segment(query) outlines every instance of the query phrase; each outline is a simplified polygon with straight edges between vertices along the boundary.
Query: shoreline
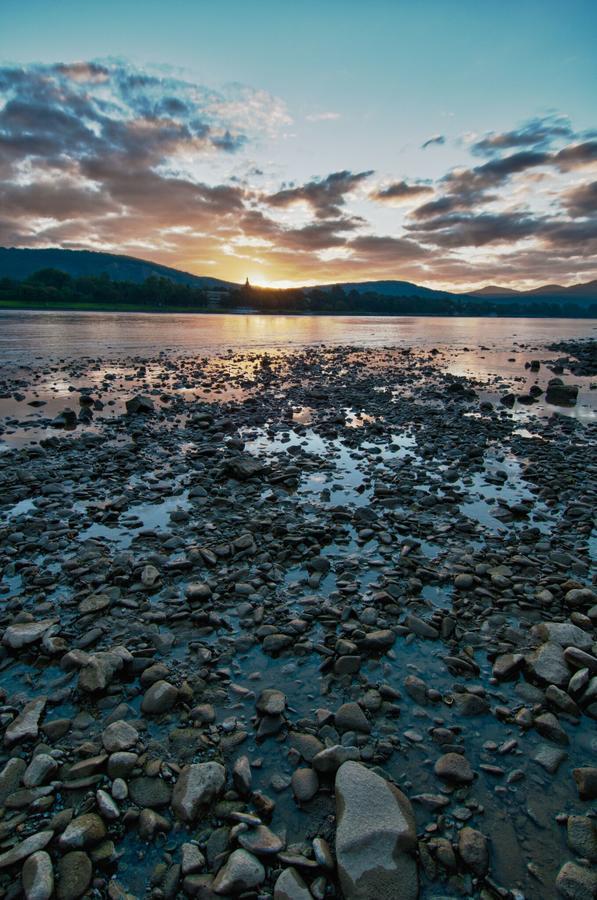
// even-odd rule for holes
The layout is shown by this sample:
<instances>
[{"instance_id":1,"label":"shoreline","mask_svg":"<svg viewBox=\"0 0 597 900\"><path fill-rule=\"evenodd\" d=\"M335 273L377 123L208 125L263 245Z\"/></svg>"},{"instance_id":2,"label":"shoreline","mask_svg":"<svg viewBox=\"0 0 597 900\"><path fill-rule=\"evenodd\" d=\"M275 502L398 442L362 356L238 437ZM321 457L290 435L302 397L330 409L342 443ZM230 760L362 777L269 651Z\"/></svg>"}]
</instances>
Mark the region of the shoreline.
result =
<instances>
[{"instance_id":1,"label":"shoreline","mask_svg":"<svg viewBox=\"0 0 597 900\"><path fill-rule=\"evenodd\" d=\"M391 318L402 319L419 318L472 319L478 318L489 319L548 319L570 321L597 320L597 315L570 316L524 313L500 315L496 313L480 314L444 314L436 312L421 312L408 314L374 313L355 311L330 312L326 311L297 311L287 310L281 311L249 309L190 309L182 307L165 309L151 306L141 308L137 307L110 306L109 304L96 304L88 306L61 304L52 304L34 305L0 301L0 312L20 311L35 312L98 312L176 315L186 314L193 315L229 315L313 317L319 318L336 317Z\"/></svg>"}]
</instances>

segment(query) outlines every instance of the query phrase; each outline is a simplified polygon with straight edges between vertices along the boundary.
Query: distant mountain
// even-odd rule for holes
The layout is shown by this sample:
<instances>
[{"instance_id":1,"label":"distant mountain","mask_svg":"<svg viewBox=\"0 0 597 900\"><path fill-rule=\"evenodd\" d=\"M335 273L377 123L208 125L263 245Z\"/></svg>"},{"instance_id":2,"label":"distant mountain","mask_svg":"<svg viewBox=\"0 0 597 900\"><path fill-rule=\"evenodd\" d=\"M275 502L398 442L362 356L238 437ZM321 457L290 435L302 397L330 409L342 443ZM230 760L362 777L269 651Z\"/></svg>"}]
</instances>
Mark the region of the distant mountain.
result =
<instances>
[{"instance_id":1,"label":"distant mountain","mask_svg":"<svg viewBox=\"0 0 597 900\"><path fill-rule=\"evenodd\" d=\"M318 289L329 290L339 288L348 293L353 291L359 294L374 293L380 295L392 297L401 296L399 297L440 298L448 298L456 295L450 292L426 288L407 281L389 280L385 281L345 282L321 285Z\"/></svg>"},{"instance_id":2,"label":"distant mountain","mask_svg":"<svg viewBox=\"0 0 597 900\"><path fill-rule=\"evenodd\" d=\"M71 277L98 276L106 273L113 281L125 281L140 283L151 276L164 277L174 282L204 288L225 288L233 286L232 283L208 276L199 276L135 257L84 250L66 250L58 248L43 249L0 248L0 277L7 277L16 280L24 280L37 271L46 268L54 268L68 273Z\"/></svg>"},{"instance_id":3,"label":"distant mountain","mask_svg":"<svg viewBox=\"0 0 597 900\"><path fill-rule=\"evenodd\" d=\"M589 282L572 285L568 287L556 284L547 284L534 289L524 291L494 286L488 286L476 291L471 292L467 295L473 297L497 298L504 297L537 299L544 298L548 299L597 300L597 279Z\"/></svg>"}]
</instances>

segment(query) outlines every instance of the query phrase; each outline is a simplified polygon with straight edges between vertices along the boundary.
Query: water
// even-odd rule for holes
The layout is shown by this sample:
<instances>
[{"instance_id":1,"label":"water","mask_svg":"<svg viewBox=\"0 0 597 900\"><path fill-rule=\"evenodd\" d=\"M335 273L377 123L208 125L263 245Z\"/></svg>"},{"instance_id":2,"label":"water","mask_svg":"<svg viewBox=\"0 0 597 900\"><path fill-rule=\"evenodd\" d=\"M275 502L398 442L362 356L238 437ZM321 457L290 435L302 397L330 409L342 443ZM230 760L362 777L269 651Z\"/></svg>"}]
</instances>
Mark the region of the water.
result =
<instances>
[{"instance_id":1,"label":"water","mask_svg":"<svg viewBox=\"0 0 597 900\"><path fill-rule=\"evenodd\" d=\"M325 343L367 346L461 347L488 344L497 349L511 349L517 344L544 345L553 341L597 335L597 321L588 319L401 317L256 315L111 313L58 311L23 311L0 312L0 361L21 364L87 356L117 357L126 354L152 354L162 351L192 351L204 355L218 354L229 349L280 349Z\"/></svg>"}]
</instances>

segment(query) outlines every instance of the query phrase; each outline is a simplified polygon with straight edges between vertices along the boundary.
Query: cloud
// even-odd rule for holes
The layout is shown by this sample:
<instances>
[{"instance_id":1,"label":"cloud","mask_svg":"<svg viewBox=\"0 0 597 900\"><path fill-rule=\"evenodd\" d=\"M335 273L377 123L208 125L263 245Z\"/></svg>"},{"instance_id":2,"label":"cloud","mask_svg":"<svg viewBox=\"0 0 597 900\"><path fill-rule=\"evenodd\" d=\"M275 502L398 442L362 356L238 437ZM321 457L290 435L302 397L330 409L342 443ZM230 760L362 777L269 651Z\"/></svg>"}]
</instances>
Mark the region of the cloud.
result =
<instances>
[{"instance_id":1,"label":"cloud","mask_svg":"<svg viewBox=\"0 0 597 900\"><path fill-rule=\"evenodd\" d=\"M504 132L490 132L483 138L472 145L472 152L481 155L492 155L510 149L523 147L544 148L550 146L555 140L573 138L574 133L569 122L566 117L552 115L548 116L533 118L517 129Z\"/></svg>"},{"instance_id":2,"label":"cloud","mask_svg":"<svg viewBox=\"0 0 597 900\"><path fill-rule=\"evenodd\" d=\"M395 204L407 203L425 194L429 194L434 192L433 188L427 184L421 183L408 184L405 180L394 182L383 188L379 188L370 194L371 198L380 202Z\"/></svg>"},{"instance_id":3,"label":"cloud","mask_svg":"<svg viewBox=\"0 0 597 900\"><path fill-rule=\"evenodd\" d=\"M579 143L565 147L556 154L553 159L554 163L563 171L568 171L584 167L593 164L597 161L597 140L591 140Z\"/></svg>"},{"instance_id":4,"label":"cloud","mask_svg":"<svg viewBox=\"0 0 597 900\"><path fill-rule=\"evenodd\" d=\"M306 116L306 120L310 122L331 121L337 120L341 118L340 114L336 112L329 111L318 113L310 114Z\"/></svg>"},{"instance_id":5,"label":"cloud","mask_svg":"<svg viewBox=\"0 0 597 900\"><path fill-rule=\"evenodd\" d=\"M436 145L441 145L445 144L446 140L445 136L440 134L432 136L428 139L421 145L421 149L426 149L431 146Z\"/></svg>"},{"instance_id":6,"label":"cloud","mask_svg":"<svg viewBox=\"0 0 597 900\"><path fill-rule=\"evenodd\" d=\"M344 204L346 196L355 190L364 181L373 174L373 170L355 173L345 170L333 173L321 179L316 179L300 186L282 189L266 198L267 204L272 207L285 208L301 203L307 204L318 217L325 218L339 215Z\"/></svg>"},{"instance_id":7,"label":"cloud","mask_svg":"<svg viewBox=\"0 0 597 900\"><path fill-rule=\"evenodd\" d=\"M592 215L597 216L597 180L593 182L577 186L565 192L561 197L561 203L567 211L570 216L577 217L586 217Z\"/></svg>"}]
</instances>

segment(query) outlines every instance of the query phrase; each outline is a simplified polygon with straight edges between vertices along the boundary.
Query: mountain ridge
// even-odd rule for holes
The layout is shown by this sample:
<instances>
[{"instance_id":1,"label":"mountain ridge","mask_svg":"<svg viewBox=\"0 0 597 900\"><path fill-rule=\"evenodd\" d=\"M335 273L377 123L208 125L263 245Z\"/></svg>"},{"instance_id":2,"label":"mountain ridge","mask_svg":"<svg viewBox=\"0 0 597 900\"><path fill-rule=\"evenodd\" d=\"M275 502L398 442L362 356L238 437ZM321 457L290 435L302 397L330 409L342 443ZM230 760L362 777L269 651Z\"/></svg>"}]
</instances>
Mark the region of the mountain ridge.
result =
<instances>
[{"instance_id":1,"label":"mountain ridge","mask_svg":"<svg viewBox=\"0 0 597 900\"><path fill-rule=\"evenodd\" d=\"M176 283L209 289L239 289L239 284L210 276L198 275L133 256L88 250L73 250L58 248L0 248L0 276L22 281L42 268L58 268L74 277L107 275L115 280L139 283L152 276L168 278ZM386 279L373 281L330 283L304 287L305 291L331 291L335 289L360 294L373 293L388 297L443 299L474 298L501 301L524 299L597 300L597 280L566 286L550 284L523 291L491 284L473 291L448 291L430 288L403 280Z\"/></svg>"}]
</instances>

